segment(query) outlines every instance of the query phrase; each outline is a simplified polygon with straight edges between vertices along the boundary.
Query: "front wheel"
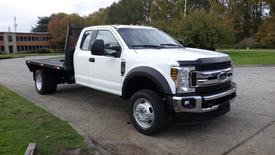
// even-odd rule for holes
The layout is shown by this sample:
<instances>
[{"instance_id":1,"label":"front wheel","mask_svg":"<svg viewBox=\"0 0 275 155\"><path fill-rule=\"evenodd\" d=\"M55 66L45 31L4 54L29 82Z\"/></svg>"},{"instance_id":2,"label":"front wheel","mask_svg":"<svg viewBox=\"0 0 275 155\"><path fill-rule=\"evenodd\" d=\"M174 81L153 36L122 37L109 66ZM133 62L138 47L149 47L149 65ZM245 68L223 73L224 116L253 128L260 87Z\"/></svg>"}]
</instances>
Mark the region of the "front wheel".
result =
<instances>
[{"instance_id":1,"label":"front wheel","mask_svg":"<svg viewBox=\"0 0 275 155\"><path fill-rule=\"evenodd\" d=\"M129 108L129 112L130 118L133 123L134 127L140 132L147 135L153 135L159 132L167 127L167 113L164 106L163 102L158 94L152 90L146 89L136 92L131 98L131 100Z\"/></svg>"},{"instance_id":2,"label":"front wheel","mask_svg":"<svg viewBox=\"0 0 275 155\"><path fill-rule=\"evenodd\" d=\"M55 79L53 75L48 72L44 70L36 70L34 73L35 86L38 93L42 95L51 94L51 93L55 93L57 88L57 84Z\"/></svg>"}]
</instances>

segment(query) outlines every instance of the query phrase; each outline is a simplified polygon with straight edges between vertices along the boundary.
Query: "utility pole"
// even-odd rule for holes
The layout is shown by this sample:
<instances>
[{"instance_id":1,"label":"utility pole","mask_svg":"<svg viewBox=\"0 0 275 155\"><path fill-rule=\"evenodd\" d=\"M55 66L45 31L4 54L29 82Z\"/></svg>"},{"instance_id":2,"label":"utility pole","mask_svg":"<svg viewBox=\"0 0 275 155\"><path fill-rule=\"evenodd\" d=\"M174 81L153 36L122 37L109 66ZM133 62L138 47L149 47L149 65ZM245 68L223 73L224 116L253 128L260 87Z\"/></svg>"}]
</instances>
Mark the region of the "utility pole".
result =
<instances>
[{"instance_id":1,"label":"utility pole","mask_svg":"<svg viewBox=\"0 0 275 155\"><path fill-rule=\"evenodd\" d=\"M16 16L14 16L14 27L15 33L17 31L17 27Z\"/></svg>"},{"instance_id":2,"label":"utility pole","mask_svg":"<svg viewBox=\"0 0 275 155\"><path fill-rule=\"evenodd\" d=\"M146 23L150 23L151 22L150 13L151 8L152 0L144 0L144 13L143 18L144 16L144 22Z\"/></svg>"},{"instance_id":3,"label":"utility pole","mask_svg":"<svg viewBox=\"0 0 275 155\"><path fill-rule=\"evenodd\" d=\"M187 13L187 0L185 0L184 9L184 17L186 17Z\"/></svg>"}]
</instances>

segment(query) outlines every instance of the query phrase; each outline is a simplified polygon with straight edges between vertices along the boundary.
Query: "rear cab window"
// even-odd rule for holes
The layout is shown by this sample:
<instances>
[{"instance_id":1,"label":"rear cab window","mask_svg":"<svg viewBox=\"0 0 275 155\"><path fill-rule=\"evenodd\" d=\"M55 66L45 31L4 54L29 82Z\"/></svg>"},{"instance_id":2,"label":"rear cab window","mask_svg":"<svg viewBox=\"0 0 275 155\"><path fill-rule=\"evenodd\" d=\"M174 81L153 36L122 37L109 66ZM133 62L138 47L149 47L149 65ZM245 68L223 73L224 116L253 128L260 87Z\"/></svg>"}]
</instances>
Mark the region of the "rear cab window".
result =
<instances>
[{"instance_id":1,"label":"rear cab window","mask_svg":"<svg viewBox=\"0 0 275 155\"><path fill-rule=\"evenodd\" d=\"M92 36L94 31L90 30L91 31L87 31L83 34L80 46L80 49L85 51L89 51L91 46Z\"/></svg>"}]
</instances>

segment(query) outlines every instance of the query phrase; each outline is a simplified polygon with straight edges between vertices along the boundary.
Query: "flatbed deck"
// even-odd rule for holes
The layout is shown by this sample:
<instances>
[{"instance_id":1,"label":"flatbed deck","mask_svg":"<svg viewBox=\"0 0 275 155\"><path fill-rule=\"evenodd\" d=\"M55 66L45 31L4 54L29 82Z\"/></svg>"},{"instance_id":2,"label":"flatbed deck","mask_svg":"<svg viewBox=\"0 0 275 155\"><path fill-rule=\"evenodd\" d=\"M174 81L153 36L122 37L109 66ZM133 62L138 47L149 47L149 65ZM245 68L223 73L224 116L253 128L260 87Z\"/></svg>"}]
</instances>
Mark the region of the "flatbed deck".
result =
<instances>
[{"instance_id":1,"label":"flatbed deck","mask_svg":"<svg viewBox=\"0 0 275 155\"><path fill-rule=\"evenodd\" d=\"M27 60L26 63L29 67L34 65L35 66L40 66L44 68L49 68L57 70L64 70L64 58L48 58L46 59L35 59Z\"/></svg>"}]
</instances>

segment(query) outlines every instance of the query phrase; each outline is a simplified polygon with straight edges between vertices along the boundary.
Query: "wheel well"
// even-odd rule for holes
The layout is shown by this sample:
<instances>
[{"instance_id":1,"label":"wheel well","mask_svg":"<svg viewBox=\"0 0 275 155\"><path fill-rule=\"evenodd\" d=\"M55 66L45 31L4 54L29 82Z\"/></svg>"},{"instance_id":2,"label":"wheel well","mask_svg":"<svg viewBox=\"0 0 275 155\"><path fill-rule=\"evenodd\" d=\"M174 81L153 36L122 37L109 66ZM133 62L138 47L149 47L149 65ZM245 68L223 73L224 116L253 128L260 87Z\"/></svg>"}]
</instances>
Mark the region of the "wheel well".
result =
<instances>
[{"instance_id":1,"label":"wheel well","mask_svg":"<svg viewBox=\"0 0 275 155\"><path fill-rule=\"evenodd\" d=\"M143 89L150 89L155 91L160 94L161 94L161 92L160 88L158 88L157 84L152 80L146 77L133 77L125 83L125 88L123 85L123 90L122 97L127 99L131 97L136 91Z\"/></svg>"}]
</instances>

